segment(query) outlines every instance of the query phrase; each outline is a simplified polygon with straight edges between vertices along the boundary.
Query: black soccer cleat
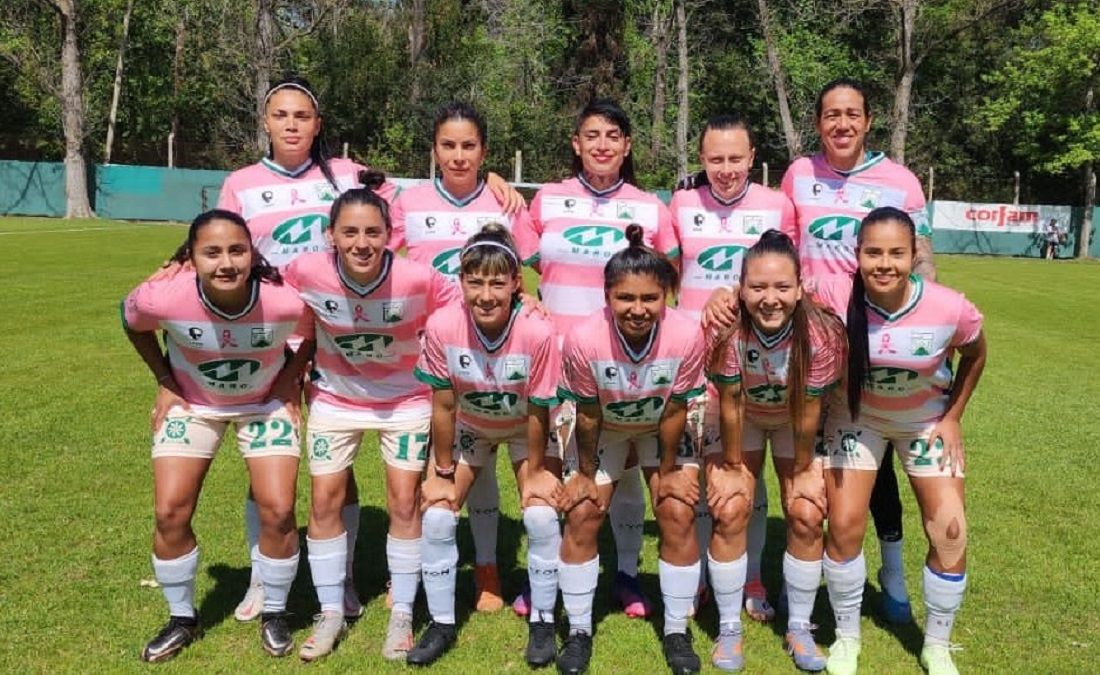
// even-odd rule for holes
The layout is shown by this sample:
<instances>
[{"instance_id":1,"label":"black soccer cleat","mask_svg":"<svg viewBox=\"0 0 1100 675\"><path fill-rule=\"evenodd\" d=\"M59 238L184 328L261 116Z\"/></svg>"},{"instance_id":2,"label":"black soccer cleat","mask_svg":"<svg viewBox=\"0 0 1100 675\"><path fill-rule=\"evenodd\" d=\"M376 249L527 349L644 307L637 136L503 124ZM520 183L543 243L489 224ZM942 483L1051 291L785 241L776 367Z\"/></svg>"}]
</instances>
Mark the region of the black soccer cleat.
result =
<instances>
[{"instance_id":1,"label":"black soccer cleat","mask_svg":"<svg viewBox=\"0 0 1100 675\"><path fill-rule=\"evenodd\" d=\"M282 657L287 655L293 650L294 644L287 618L288 612L265 612L261 614L260 627L261 644L264 650L269 654L276 657Z\"/></svg>"},{"instance_id":2,"label":"black soccer cleat","mask_svg":"<svg viewBox=\"0 0 1100 675\"><path fill-rule=\"evenodd\" d=\"M564 675L577 675L586 672L592 655L592 638L587 632L577 632L569 635L564 641L556 663L558 671Z\"/></svg>"},{"instance_id":3,"label":"black soccer cleat","mask_svg":"<svg viewBox=\"0 0 1100 675\"><path fill-rule=\"evenodd\" d=\"M406 660L407 664L421 666L429 665L437 660L455 644L457 636L457 630L455 624L443 624L432 621L427 628L415 646L407 653Z\"/></svg>"},{"instance_id":4,"label":"black soccer cleat","mask_svg":"<svg viewBox=\"0 0 1100 675\"><path fill-rule=\"evenodd\" d=\"M669 633L663 637L662 644L667 665L675 675L687 675L700 672L702 662L693 649L690 633Z\"/></svg>"},{"instance_id":5,"label":"black soccer cleat","mask_svg":"<svg viewBox=\"0 0 1100 675\"><path fill-rule=\"evenodd\" d=\"M141 659L146 662L153 663L169 660L193 642L202 637L202 630L196 618L174 616L170 616L168 623L161 629L159 633L146 644L141 653Z\"/></svg>"},{"instance_id":6,"label":"black soccer cleat","mask_svg":"<svg viewBox=\"0 0 1100 675\"><path fill-rule=\"evenodd\" d=\"M557 651L555 635L555 627L552 622L529 622L529 636L525 654L526 662L533 668L545 667L554 661Z\"/></svg>"}]
</instances>

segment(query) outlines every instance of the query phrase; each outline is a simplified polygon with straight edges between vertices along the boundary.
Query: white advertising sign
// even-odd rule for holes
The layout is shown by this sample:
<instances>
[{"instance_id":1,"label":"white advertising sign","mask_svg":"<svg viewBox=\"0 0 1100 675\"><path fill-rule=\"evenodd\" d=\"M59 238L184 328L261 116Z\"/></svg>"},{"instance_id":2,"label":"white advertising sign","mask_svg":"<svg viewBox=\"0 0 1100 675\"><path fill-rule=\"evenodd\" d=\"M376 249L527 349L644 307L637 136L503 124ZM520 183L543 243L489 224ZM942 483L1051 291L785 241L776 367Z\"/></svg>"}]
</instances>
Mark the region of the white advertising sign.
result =
<instances>
[{"instance_id":1,"label":"white advertising sign","mask_svg":"<svg viewBox=\"0 0 1100 675\"><path fill-rule=\"evenodd\" d=\"M933 230L955 230L981 232L1001 232L1031 234L1043 232L1052 224L1064 232L1070 228L1072 207L1063 205L1020 205L973 203L936 200L934 203Z\"/></svg>"}]
</instances>

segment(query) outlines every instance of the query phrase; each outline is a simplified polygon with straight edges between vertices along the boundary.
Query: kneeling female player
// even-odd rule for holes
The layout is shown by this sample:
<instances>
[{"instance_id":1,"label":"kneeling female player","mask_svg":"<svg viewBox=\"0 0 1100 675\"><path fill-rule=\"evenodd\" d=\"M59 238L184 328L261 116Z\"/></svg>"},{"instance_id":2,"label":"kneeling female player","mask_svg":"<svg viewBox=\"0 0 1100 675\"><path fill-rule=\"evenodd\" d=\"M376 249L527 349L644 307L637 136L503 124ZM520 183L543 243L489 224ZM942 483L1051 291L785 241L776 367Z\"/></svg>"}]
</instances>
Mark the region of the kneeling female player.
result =
<instances>
[{"instance_id":1,"label":"kneeling female player","mask_svg":"<svg viewBox=\"0 0 1100 675\"><path fill-rule=\"evenodd\" d=\"M458 552L455 537L458 514L480 470L494 471L496 447L507 442L519 489L529 541L528 564L532 603L526 661L536 668L550 663L556 654L553 617L557 591L557 568L561 537L555 505L560 491L561 457L547 456L550 408L556 404L556 391L561 369L557 341L549 320L523 310L518 298L522 280L518 254L506 228L491 222L469 240L458 255L463 303L454 303L434 314L428 321L416 377L433 388L431 442L434 460L422 489L423 513L421 549L423 580L432 622L406 660L420 666L432 663L455 642L455 580Z\"/></svg>"},{"instance_id":2,"label":"kneeling female player","mask_svg":"<svg viewBox=\"0 0 1100 675\"><path fill-rule=\"evenodd\" d=\"M255 250L245 221L238 214L216 210L198 215L189 229L187 240L172 259L178 263L190 262L192 268L167 280L145 282L126 297L122 309L125 332L159 383L152 419L156 525L153 547L153 571L169 605L170 621L143 649L142 660L153 662L169 659L201 635L194 605L194 582L200 557L191 522L207 470L230 422L235 425L239 448L246 461L260 518L258 571L266 591L261 624L261 645L274 656L284 656L294 647L285 616L287 596L298 566L298 542L294 512L296 479L299 459L298 369L283 358L287 343L303 315L303 305L294 289L284 286L278 272ZM163 330L168 354L162 353L156 333Z\"/></svg>"},{"instance_id":3,"label":"kneeling female player","mask_svg":"<svg viewBox=\"0 0 1100 675\"><path fill-rule=\"evenodd\" d=\"M704 339L696 321L666 305L666 299L678 289L678 274L668 259L643 245L643 229L634 223L625 230L630 247L613 255L604 268L605 307L578 324L566 335L563 350L563 384L559 394L577 403L575 440L568 455L571 471L559 505L567 514L558 576L571 629L556 663L562 673L580 673L588 667L592 648L592 607L598 573L597 535L631 446L635 447L648 483L660 532L659 578L665 607L663 648L669 665L676 673L697 672L701 666L686 629L700 574L699 549L694 530L695 506L699 495L697 459L688 444L686 456L677 455L687 418L687 400L703 392Z\"/></svg>"},{"instance_id":4,"label":"kneeling female player","mask_svg":"<svg viewBox=\"0 0 1100 675\"><path fill-rule=\"evenodd\" d=\"M956 674L948 645L954 618L962 601L966 583L966 522L964 504L964 455L960 419L985 367L986 351L981 314L962 294L913 274L917 232L912 219L902 210L887 206L870 212L862 221L857 240L858 269L850 279L835 277L822 280L817 288L822 300L839 312L846 312L850 354L847 378L847 405L831 405L825 428L825 472L829 523L823 568L836 621L837 638L828 657L828 672L842 675L855 674L860 650L860 610L866 575L862 546L872 488L887 445L892 443L902 461L920 508L929 545L923 579L926 618L921 663L931 675ZM954 353L960 356L952 368Z\"/></svg>"}]
</instances>

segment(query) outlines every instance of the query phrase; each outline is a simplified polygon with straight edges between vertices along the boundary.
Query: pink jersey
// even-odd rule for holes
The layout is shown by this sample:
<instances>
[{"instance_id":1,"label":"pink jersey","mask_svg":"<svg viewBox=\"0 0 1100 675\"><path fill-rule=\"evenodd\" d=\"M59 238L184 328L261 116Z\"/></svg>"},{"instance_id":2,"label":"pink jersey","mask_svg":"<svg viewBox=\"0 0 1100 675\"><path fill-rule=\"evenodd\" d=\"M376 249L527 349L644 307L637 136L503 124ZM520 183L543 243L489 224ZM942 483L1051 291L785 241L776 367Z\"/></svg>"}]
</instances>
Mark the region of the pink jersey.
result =
<instances>
[{"instance_id":1,"label":"pink jersey","mask_svg":"<svg viewBox=\"0 0 1100 675\"><path fill-rule=\"evenodd\" d=\"M457 403L457 419L487 438L502 440L517 437L526 441L528 405L551 407L557 404L556 392L561 372L560 355L551 322L539 316L528 314L517 304L513 309L509 325L498 339L490 341L477 329L464 303L453 303L430 316L424 335L424 348L416 367L416 378L435 389L452 389Z\"/></svg>"},{"instance_id":2,"label":"pink jersey","mask_svg":"<svg viewBox=\"0 0 1100 675\"><path fill-rule=\"evenodd\" d=\"M286 280L297 289L311 311L316 324L304 336L316 338L317 350L314 362L315 378L310 414L338 414L342 411L354 413L358 418L374 416L380 420L403 421L430 414L430 389L412 376L420 349L419 336L432 312L460 296L457 286L429 267L386 252L380 277L369 286L361 286L343 274L333 253L321 252L298 257L285 271Z\"/></svg>"},{"instance_id":3,"label":"pink jersey","mask_svg":"<svg viewBox=\"0 0 1100 675\"><path fill-rule=\"evenodd\" d=\"M407 246L407 257L435 268L446 276L453 278L459 273L459 253L469 237L479 232L482 226L490 222L497 222L512 230L515 222L529 218L526 208L513 216L504 215L495 196L481 183L475 192L463 199L456 199L444 189L440 179L404 191L394 202L391 214L393 229L388 246L393 252Z\"/></svg>"},{"instance_id":4,"label":"pink jersey","mask_svg":"<svg viewBox=\"0 0 1100 675\"><path fill-rule=\"evenodd\" d=\"M868 302L867 311L870 370L869 381L863 388L859 421L897 432L920 431L930 423L938 422L945 412L953 379L950 361L954 348L974 342L981 332L983 317L974 305L958 292L914 275L910 277L912 292L910 298L902 308L892 314ZM843 276L820 280L816 293L822 302L844 317L852 289L851 279Z\"/></svg>"},{"instance_id":5,"label":"pink jersey","mask_svg":"<svg viewBox=\"0 0 1100 675\"><path fill-rule=\"evenodd\" d=\"M740 383L746 394L746 415L760 425L771 425L788 421L788 368L792 337L792 323L788 322L787 326L774 336L764 335L753 328L741 347L740 331L735 331L728 341L719 370L711 374L711 380L717 383ZM810 334L811 359L805 382L805 395L809 397L821 396L835 385L843 376L841 370L844 364L842 349L844 336L839 334L832 339L821 331L811 329Z\"/></svg>"},{"instance_id":6,"label":"pink jersey","mask_svg":"<svg viewBox=\"0 0 1100 675\"><path fill-rule=\"evenodd\" d=\"M671 399L684 402L704 392L703 368L705 352L705 342L698 323L678 310L667 308L650 341L640 353L634 353L622 337L609 310L605 308L579 323L566 335L562 352L563 382L558 395L582 403L599 403L603 411L603 429L636 433L655 433L667 401Z\"/></svg>"},{"instance_id":7,"label":"pink jersey","mask_svg":"<svg viewBox=\"0 0 1100 675\"><path fill-rule=\"evenodd\" d=\"M331 204L341 192L360 186L358 173L366 167L345 159L331 159L328 163L337 184L338 190L325 178L319 166L311 164L305 169L289 172L265 157L260 162L231 173L223 183L217 207L240 214L247 221L255 246L271 264L283 267L300 254L330 250L323 231L328 226ZM388 181L379 190L382 197L390 202L396 194L398 188Z\"/></svg>"},{"instance_id":8,"label":"pink jersey","mask_svg":"<svg viewBox=\"0 0 1100 675\"><path fill-rule=\"evenodd\" d=\"M646 244L673 257L679 254L668 208L655 196L626 183L598 193L589 188L580 178L575 177L559 183L545 185L532 200L529 222L517 222L513 232L524 263L538 266L541 276L539 290L542 302L552 317L556 331L561 335L605 305L603 267L613 254L626 247L625 228L633 222L644 227Z\"/></svg>"},{"instance_id":9,"label":"pink jersey","mask_svg":"<svg viewBox=\"0 0 1100 675\"><path fill-rule=\"evenodd\" d=\"M681 291L678 306L696 319L700 317L707 299L715 288L739 283L743 252L757 242L763 232L772 229L780 230L797 241L794 206L782 193L757 184L747 183L744 191L729 202L717 198L709 186L674 192L670 206L673 228L680 245L682 264Z\"/></svg>"},{"instance_id":10,"label":"pink jersey","mask_svg":"<svg viewBox=\"0 0 1100 675\"><path fill-rule=\"evenodd\" d=\"M288 286L253 281L249 303L240 313L228 315L206 300L193 271L184 271L169 280L144 282L126 297L121 307L124 326L135 332L163 330L171 369L184 397L199 414L217 413L219 408L234 407L236 412L242 412L239 406L259 405L265 400L276 376L284 365L287 340L307 314L297 292Z\"/></svg>"},{"instance_id":11,"label":"pink jersey","mask_svg":"<svg viewBox=\"0 0 1100 675\"><path fill-rule=\"evenodd\" d=\"M931 230L920 182L909 170L885 157L882 153L870 153L864 162L851 171L839 171L831 167L822 154L799 158L788 169L782 181L782 191L793 201L796 211L799 236L798 240L803 276L808 278L839 274L848 276L856 270L856 239L862 218L876 207L891 206L904 210L913 218L919 236L931 237Z\"/></svg>"}]
</instances>

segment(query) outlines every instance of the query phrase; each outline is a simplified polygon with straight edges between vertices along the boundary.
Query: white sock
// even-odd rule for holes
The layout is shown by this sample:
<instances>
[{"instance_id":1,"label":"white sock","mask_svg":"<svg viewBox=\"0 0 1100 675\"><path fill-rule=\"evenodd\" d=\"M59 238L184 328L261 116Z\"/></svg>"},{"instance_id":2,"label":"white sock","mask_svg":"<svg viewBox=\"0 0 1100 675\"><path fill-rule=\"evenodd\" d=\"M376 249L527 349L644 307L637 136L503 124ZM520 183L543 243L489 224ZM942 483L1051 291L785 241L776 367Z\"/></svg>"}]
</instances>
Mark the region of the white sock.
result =
<instances>
[{"instance_id":1,"label":"white sock","mask_svg":"<svg viewBox=\"0 0 1100 675\"><path fill-rule=\"evenodd\" d=\"M256 586L260 584L260 577L257 563L258 545L261 526L256 501L246 497L244 513L246 538L250 553L251 565L251 572L250 585Z\"/></svg>"},{"instance_id":2,"label":"white sock","mask_svg":"<svg viewBox=\"0 0 1100 675\"><path fill-rule=\"evenodd\" d=\"M344 584L346 575L347 539L346 533L342 533L334 538L319 540L307 537L307 548L312 580L315 587L321 611L327 611L343 613L343 604Z\"/></svg>"},{"instance_id":3,"label":"white sock","mask_svg":"<svg viewBox=\"0 0 1100 675\"><path fill-rule=\"evenodd\" d=\"M836 635L860 639L860 623L862 596L866 578L866 565L862 550L857 557L846 562L835 562L826 554L823 559L823 569L830 600L834 613L836 625ZM790 588L787 594L790 601Z\"/></svg>"},{"instance_id":4,"label":"white sock","mask_svg":"<svg viewBox=\"0 0 1100 675\"><path fill-rule=\"evenodd\" d=\"M766 483L761 470L761 474L757 479L755 487L753 508L747 528L747 581L759 581L761 577L761 562L765 547L767 531L768 499Z\"/></svg>"},{"instance_id":5,"label":"white sock","mask_svg":"<svg viewBox=\"0 0 1100 675\"><path fill-rule=\"evenodd\" d=\"M169 606L169 615L174 616L194 618L196 614L194 606L194 583L199 563L199 550L197 546L188 553L175 559L162 560L153 555L152 562L155 577Z\"/></svg>"},{"instance_id":6,"label":"white sock","mask_svg":"<svg viewBox=\"0 0 1100 675\"><path fill-rule=\"evenodd\" d=\"M405 613L411 615L421 574L421 539L399 539L387 534L386 552L391 581L392 611Z\"/></svg>"},{"instance_id":7,"label":"white sock","mask_svg":"<svg viewBox=\"0 0 1100 675\"><path fill-rule=\"evenodd\" d=\"M344 525L347 545L346 568L345 572L346 580L353 580L354 576L353 571L353 565L360 520L360 505L356 503L344 505L341 511L341 518Z\"/></svg>"},{"instance_id":8,"label":"white sock","mask_svg":"<svg viewBox=\"0 0 1100 675\"><path fill-rule=\"evenodd\" d=\"M660 584L664 605L664 635L686 632L687 620L693 609L699 575L700 561L686 566L676 566L659 559L658 563Z\"/></svg>"},{"instance_id":9,"label":"white sock","mask_svg":"<svg viewBox=\"0 0 1100 675\"><path fill-rule=\"evenodd\" d=\"M469 491L466 502L466 508L475 550L475 560L477 565L497 565L497 543L499 519L499 490L496 477L495 462L488 462L478 473ZM496 460L496 452L490 454L492 460Z\"/></svg>"},{"instance_id":10,"label":"white sock","mask_svg":"<svg viewBox=\"0 0 1100 675\"><path fill-rule=\"evenodd\" d=\"M447 508L432 507L425 511L422 520L422 536L420 540L422 578L430 614L434 622L453 625L455 621L455 597L458 551L455 535L459 515Z\"/></svg>"},{"instance_id":11,"label":"white sock","mask_svg":"<svg viewBox=\"0 0 1100 675\"><path fill-rule=\"evenodd\" d=\"M291 557L280 559L269 558L260 552L258 560L261 578L264 588L264 612L269 613L285 611L287 600L291 586L296 576L300 552L296 551Z\"/></svg>"},{"instance_id":12,"label":"white sock","mask_svg":"<svg viewBox=\"0 0 1100 675\"><path fill-rule=\"evenodd\" d=\"M883 573L880 578L883 588L895 601L904 602L908 600L908 596L904 576L903 549L903 540L889 541L879 539Z\"/></svg>"},{"instance_id":13,"label":"white sock","mask_svg":"<svg viewBox=\"0 0 1100 675\"><path fill-rule=\"evenodd\" d=\"M720 629L739 629L741 625L741 609L746 578L747 558L747 553L732 561L724 562L717 561L708 555L708 564L711 587L713 591L719 614Z\"/></svg>"},{"instance_id":14,"label":"white sock","mask_svg":"<svg viewBox=\"0 0 1100 675\"><path fill-rule=\"evenodd\" d=\"M699 499L695 506L695 530L700 553L700 576L698 588L705 588L708 577L707 569L709 558L708 549L713 530L713 522L706 499L705 478L700 471L699 480L699 488L700 494Z\"/></svg>"},{"instance_id":15,"label":"white sock","mask_svg":"<svg viewBox=\"0 0 1100 675\"><path fill-rule=\"evenodd\" d=\"M934 644L948 645L949 643L955 616L962 603L967 581L965 574L936 573L925 565L923 573L923 592L926 609L925 634L925 645Z\"/></svg>"},{"instance_id":16,"label":"white sock","mask_svg":"<svg viewBox=\"0 0 1100 675\"><path fill-rule=\"evenodd\" d=\"M592 633L592 615L593 603L599 572L599 554L594 558L584 563L572 564L561 562L559 569L559 583L562 594L563 604L570 623L570 634L578 632Z\"/></svg>"},{"instance_id":17,"label":"white sock","mask_svg":"<svg viewBox=\"0 0 1100 675\"><path fill-rule=\"evenodd\" d=\"M803 561L792 556L789 552L785 552L782 565L783 576L786 583L788 611L788 629L803 628L809 624L822 576L822 560Z\"/></svg>"},{"instance_id":18,"label":"white sock","mask_svg":"<svg viewBox=\"0 0 1100 675\"><path fill-rule=\"evenodd\" d=\"M618 571L633 577L638 576L638 565L642 547L645 506L645 496L642 490L640 467L636 466L625 470L618 482L609 507L609 518L616 546Z\"/></svg>"},{"instance_id":19,"label":"white sock","mask_svg":"<svg viewBox=\"0 0 1100 675\"><path fill-rule=\"evenodd\" d=\"M523 512L523 520L528 537L528 573L531 592L531 609L529 617L530 622L554 622L554 609L556 602L558 587L559 554L561 543L561 532L557 512L550 506L537 505L527 507Z\"/></svg>"}]
</instances>

